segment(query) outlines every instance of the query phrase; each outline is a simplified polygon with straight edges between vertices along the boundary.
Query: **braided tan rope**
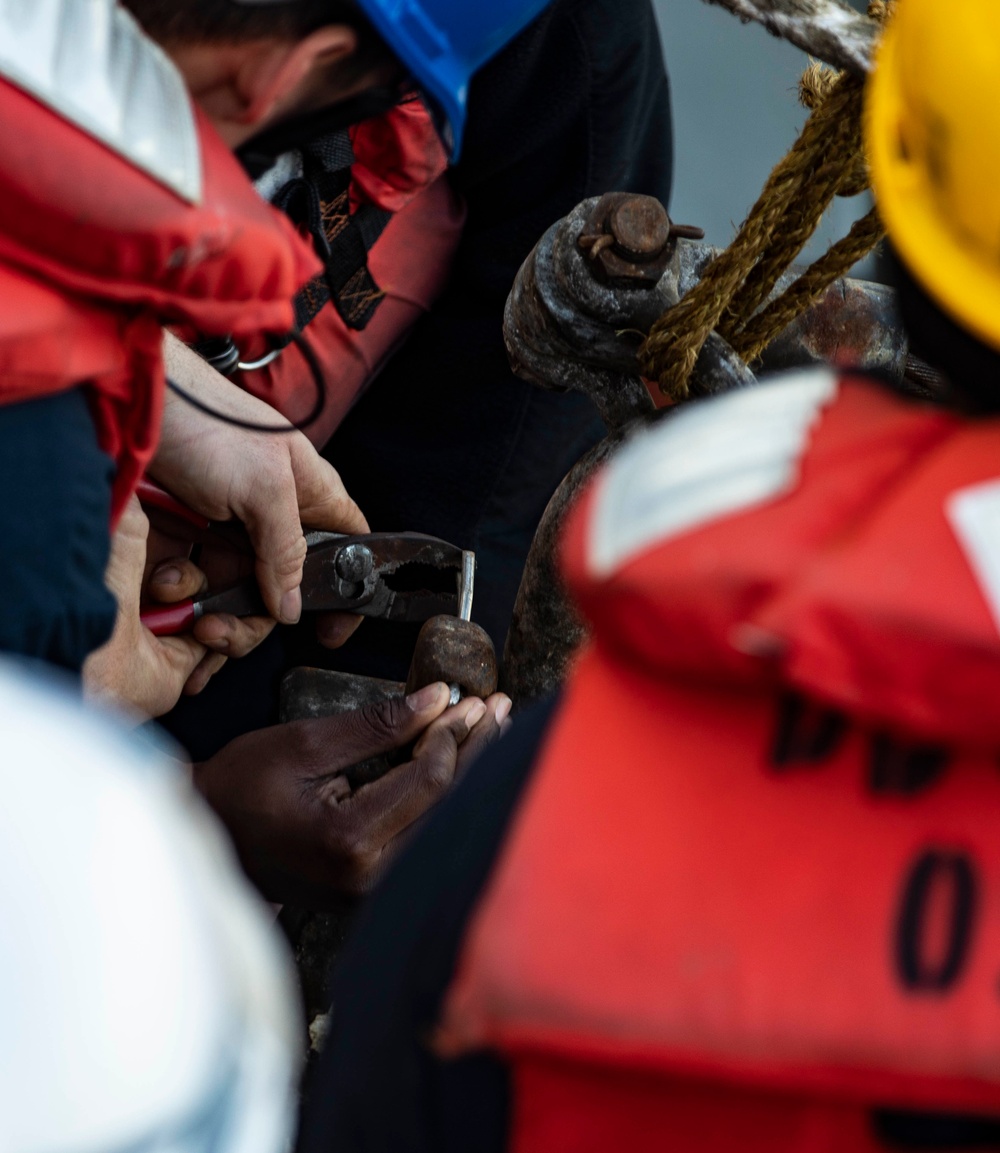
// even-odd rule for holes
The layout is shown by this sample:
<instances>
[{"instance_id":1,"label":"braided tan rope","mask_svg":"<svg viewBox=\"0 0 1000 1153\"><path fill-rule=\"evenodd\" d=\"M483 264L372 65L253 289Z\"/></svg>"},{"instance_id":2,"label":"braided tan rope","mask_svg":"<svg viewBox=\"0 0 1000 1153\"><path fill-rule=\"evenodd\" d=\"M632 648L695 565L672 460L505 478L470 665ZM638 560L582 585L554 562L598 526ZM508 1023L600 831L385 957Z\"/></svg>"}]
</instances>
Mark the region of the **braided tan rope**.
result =
<instances>
[{"instance_id":1,"label":"braided tan rope","mask_svg":"<svg viewBox=\"0 0 1000 1153\"><path fill-rule=\"evenodd\" d=\"M847 73L837 74L812 64L800 82L800 98L812 111L796 143L772 172L732 244L707 266L698 284L654 324L638 356L645 377L657 381L662 393L677 401L688 396L688 380L708 334L716 328L748 363L758 356L764 347L882 238L883 230L873 210L816 262L780 297L758 312L777 282L811 236L835 195L856 195L869 185L862 149L860 124L863 80ZM868 14L883 21L888 10L885 0L872 0Z\"/></svg>"},{"instance_id":2,"label":"braided tan rope","mask_svg":"<svg viewBox=\"0 0 1000 1153\"><path fill-rule=\"evenodd\" d=\"M809 147L793 152L788 158L793 162L778 175L794 182L794 190L786 199L782 216L769 237L765 237L763 255L749 273L724 313L720 333L730 340L770 294L779 278L803 248L816 229L824 213L846 179L860 145L860 127L856 110L860 98L861 82L852 76L845 76L813 112L815 131L809 140ZM748 221L750 229L757 223Z\"/></svg>"},{"instance_id":3,"label":"braided tan rope","mask_svg":"<svg viewBox=\"0 0 1000 1153\"><path fill-rule=\"evenodd\" d=\"M769 344L795 319L819 300L833 282L843 276L881 241L886 233L877 212L873 209L854 223L847 236L833 244L825 254L819 258L779 297L750 319L741 329L734 346L746 363L754 362Z\"/></svg>"}]
</instances>

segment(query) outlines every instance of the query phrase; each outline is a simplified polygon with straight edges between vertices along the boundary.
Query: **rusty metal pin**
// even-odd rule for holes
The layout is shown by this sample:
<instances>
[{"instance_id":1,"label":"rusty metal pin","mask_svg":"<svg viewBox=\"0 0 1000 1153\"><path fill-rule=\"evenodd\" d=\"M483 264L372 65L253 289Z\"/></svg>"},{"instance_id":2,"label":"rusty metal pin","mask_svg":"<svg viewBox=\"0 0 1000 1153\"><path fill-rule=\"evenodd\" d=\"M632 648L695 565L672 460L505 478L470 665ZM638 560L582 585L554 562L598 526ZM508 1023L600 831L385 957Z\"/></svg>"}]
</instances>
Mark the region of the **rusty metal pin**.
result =
<instances>
[{"instance_id":1,"label":"rusty metal pin","mask_svg":"<svg viewBox=\"0 0 1000 1153\"><path fill-rule=\"evenodd\" d=\"M597 236L591 235L581 236L578 241L579 247L586 252L589 259L593 260L597 258L601 252L606 248L612 247L615 243L614 237L608 234L602 234Z\"/></svg>"},{"instance_id":2,"label":"rusty metal pin","mask_svg":"<svg viewBox=\"0 0 1000 1153\"><path fill-rule=\"evenodd\" d=\"M704 229L698 226L690 225L676 224L672 222L670 228L670 238L674 239L678 238L696 240L703 240L705 235Z\"/></svg>"},{"instance_id":3,"label":"rusty metal pin","mask_svg":"<svg viewBox=\"0 0 1000 1153\"><path fill-rule=\"evenodd\" d=\"M463 566L458 578L459 606L458 616L459 620L470 622L473 604L476 564L475 553L467 550L463 552ZM462 696L462 686L452 681L449 685L449 705L458 704Z\"/></svg>"}]
</instances>

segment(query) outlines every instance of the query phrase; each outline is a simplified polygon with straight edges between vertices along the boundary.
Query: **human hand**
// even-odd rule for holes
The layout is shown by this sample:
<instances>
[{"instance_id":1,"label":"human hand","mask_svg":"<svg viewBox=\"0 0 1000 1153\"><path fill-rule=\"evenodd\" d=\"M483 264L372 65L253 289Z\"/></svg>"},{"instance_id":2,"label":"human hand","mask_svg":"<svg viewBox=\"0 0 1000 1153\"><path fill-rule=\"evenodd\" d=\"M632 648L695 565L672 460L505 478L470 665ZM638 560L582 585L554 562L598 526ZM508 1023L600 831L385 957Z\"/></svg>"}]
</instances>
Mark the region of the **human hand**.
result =
<instances>
[{"instance_id":1,"label":"human hand","mask_svg":"<svg viewBox=\"0 0 1000 1153\"><path fill-rule=\"evenodd\" d=\"M175 705L182 692L199 693L226 660L189 636L157 638L140 623L140 605L145 579L159 558L149 553L149 523L136 498L131 499L114 534L105 582L119 604L112 638L87 658L82 672L85 697L133 715L137 723L163 714ZM177 559L171 562L179 576L166 592L165 600L179 601L199 593L205 578L189 560Z\"/></svg>"},{"instance_id":2,"label":"human hand","mask_svg":"<svg viewBox=\"0 0 1000 1153\"><path fill-rule=\"evenodd\" d=\"M255 574L268 610L281 623L296 623L302 608L300 585L307 548L302 527L355 534L370 531L366 520L344 488L337 473L301 433L270 434L242 429L199 411L182 398L167 393L160 444L149 473L186 505L217 521L238 517L247 528L256 554ZM279 413L227 380L181 342L168 334L164 345L167 374L182 383L185 390L213 408L241 420L268 425L288 425ZM242 655L246 645L233 632L234 618L217 617L196 633L203 643L218 650ZM343 643L359 624L361 617L334 613L318 622L318 638L331 648ZM256 621L261 640L270 626Z\"/></svg>"},{"instance_id":3,"label":"human hand","mask_svg":"<svg viewBox=\"0 0 1000 1153\"><path fill-rule=\"evenodd\" d=\"M232 614L212 613L198 618L190 627L190 635L208 648L232 658L244 657L255 648L270 634L277 622L270 616L237 617ZM172 604L181 599L177 591L178 584L187 583L187 558L191 552L191 543L177 537L166 537L153 530L153 534L162 538L164 545L156 554L161 559L147 576L145 590L147 599L163 604ZM204 577L197 595L230 588L253 577L254 562L252 557L206 543L199 549L198 570Z\"/></svg>"},{"instance_id":4,"label":"human hand","mask_svg":"<svg viewBox=\"0 0 1000 1153\"><path fill-rule=\"evenodd\" d=\"M213 758L193 767L197 786L227 826L247 872L268 899L312 909L335 908L344 896L366 892L381 874L415 823L435 804L483 747L498 736L510 707L509 699L498 693L485 702L471 697L448 709L449 687L439 682L405 698L388 699L346 714L271 727L237 738ZM415 742L410 760L389 770L384 776L352 791L344 771L368 758Z\"/></svg>"}]
</instances>

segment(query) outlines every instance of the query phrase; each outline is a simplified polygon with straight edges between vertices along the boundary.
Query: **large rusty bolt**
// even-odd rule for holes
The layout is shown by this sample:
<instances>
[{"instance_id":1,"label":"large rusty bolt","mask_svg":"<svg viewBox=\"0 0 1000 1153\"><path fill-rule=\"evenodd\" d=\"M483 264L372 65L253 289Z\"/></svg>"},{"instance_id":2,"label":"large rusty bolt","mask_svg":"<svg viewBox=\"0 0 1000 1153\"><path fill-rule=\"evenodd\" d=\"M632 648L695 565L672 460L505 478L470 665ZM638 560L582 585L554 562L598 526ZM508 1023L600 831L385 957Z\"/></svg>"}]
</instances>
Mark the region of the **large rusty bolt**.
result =
<instances>
[{"instance_id":1,"label":"large rusty bolt","mask_svg":"<svg viewBox=\"0 0 1000 1153\"><path fill-rule=\"evenodd\" d=\"M406 685L407 695L433 683L442 681L458 689L461 695L486 698L496 691L498 680L498 669L495 651L490 637L480 626L457 617L441 615L424 622L417 639Z\"/></svg>"},{"instance_id":2,"label":"large rusty bolt","mask_svg":"<svg viewBox=\"0 0 1000 1153\"><path fill-rule=\"evenodd\" d=\"M702 229L691 226L673 224L662 204L651 196L622 193L609 193L600 198L578 240L578 245L587 255L596 278L611 287L632 288L651 288L657 284L667 267L675 247L674 242L677 237L700 239L705 235Z\"/></svg>"},{"instance_id":3,"label":"large rusty bolt","mask_svg":"<svg viewBox=\"0 0 1000 1153\"><path fill-rule=\"evenodd\" d=\"M660 256L669 241L671 222L667 213L658 200L645 196L630 196L623 199L614 206L608 216L606 227L613 240L612 251L625 260L640 264L648 263Z\"/></svg>"}]
</instances>

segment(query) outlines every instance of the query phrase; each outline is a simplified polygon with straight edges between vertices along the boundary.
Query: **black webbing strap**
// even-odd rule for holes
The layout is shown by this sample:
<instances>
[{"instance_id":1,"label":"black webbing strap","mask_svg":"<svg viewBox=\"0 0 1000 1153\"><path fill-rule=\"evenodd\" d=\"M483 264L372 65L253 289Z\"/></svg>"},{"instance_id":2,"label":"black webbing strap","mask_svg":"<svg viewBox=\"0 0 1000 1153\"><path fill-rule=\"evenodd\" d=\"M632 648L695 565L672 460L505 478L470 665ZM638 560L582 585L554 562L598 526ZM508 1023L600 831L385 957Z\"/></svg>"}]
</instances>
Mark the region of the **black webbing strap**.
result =
<instances>
[{"instance_id":1,"label":"black webbing strap","mask_svg":"<svg viewBox=\"0 0 1000 1153\"><path fill-rule=\"evenodd\" d=\"M366 264L368 253L391 219L391 213L371 205L361 206L356 213L350 213L349 196L353 155L348 132L340 131L309 144L303 151L303 176L287 183L274 200L275 205L311 233L325 271L306 285L295 300L296 329L301 332L331 299L348 328L360 331L369 323L383 297Z\"/></svg>"}]
</instances>

